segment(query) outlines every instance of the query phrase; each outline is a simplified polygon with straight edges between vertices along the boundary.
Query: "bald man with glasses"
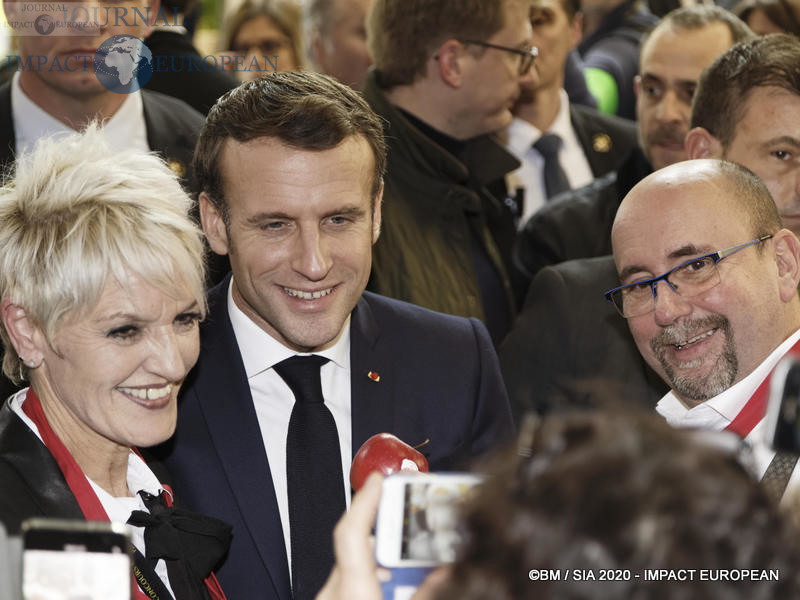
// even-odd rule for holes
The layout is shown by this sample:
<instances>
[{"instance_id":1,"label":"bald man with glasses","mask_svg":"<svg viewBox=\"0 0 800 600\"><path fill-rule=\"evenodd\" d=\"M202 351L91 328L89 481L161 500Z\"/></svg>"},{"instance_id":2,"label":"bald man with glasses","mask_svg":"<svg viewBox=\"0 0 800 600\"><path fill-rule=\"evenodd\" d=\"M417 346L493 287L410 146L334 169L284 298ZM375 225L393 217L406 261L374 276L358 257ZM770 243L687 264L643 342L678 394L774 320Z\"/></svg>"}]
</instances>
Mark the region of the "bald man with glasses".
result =
<instances>
[{"instance_id":1,"label":"bald man with glasses","mask_svg":"<svg viewBox=\"0 0 800 600\"><path fill-rule=\"evenodd\" d=\"M626 320L638 349L649 366L671 387L655 408L673 426L733 431L751 445L755 474L770 482L778 499L786 486L800 490L800 472L792 472L797 461L772 451L764 441L768 385L762 385L786 353L800 353L800 299L797 288L800 278L800 240L783 226L775 204L761 180L742 167L728 162L706 159L676 163L649 176L633 188L620 205L612 230L613 259L622 285L604 294ZM782 470L787 475L774 486L774 480Z\"/></svg>"}]
</instances>

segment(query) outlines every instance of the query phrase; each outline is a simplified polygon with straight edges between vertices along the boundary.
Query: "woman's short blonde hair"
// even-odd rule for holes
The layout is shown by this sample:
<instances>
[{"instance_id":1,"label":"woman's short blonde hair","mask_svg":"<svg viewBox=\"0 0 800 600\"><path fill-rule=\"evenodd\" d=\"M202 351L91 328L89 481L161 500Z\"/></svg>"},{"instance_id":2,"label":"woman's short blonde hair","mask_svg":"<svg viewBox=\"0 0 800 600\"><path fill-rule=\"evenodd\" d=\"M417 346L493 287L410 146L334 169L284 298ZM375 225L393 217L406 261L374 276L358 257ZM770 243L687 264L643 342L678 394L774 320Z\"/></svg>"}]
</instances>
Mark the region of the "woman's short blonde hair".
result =
<instances>
[{"instance_id":1,"label":"woman's short blonde hair","mask_svg":"<svg viewBox=\"0 0 800 600\"><path fill-rule=\"evenodd\" d=\"M172 296L188 287L205 315L204 284L204 248L200 228L188 217L192 201L182 189L177 178L159 157L131 150L112 154L100 127L92 123L84 132L56 140L42 139L30 153L22 155L0 189L0 297L24 308L35 324L40 327L51 344L64 318L76 319L96 305L109 276L124 286L131 272ZM0 330L4 351L3 372L18 384L26 375L4 326Z\"/></svg>"}]
</instances>

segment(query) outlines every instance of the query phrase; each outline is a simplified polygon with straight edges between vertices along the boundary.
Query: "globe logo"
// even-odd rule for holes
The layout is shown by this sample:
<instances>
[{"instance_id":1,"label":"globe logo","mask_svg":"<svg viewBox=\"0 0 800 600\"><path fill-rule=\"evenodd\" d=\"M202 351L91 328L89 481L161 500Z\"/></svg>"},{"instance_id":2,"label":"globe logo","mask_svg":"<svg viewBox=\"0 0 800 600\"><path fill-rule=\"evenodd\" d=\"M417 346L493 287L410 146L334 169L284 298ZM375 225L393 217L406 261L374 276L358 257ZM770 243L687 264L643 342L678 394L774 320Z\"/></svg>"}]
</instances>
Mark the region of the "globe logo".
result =
<instances>
[{"instance_id":1,"label":"globe logo","mask_svg":"<svg viewBox=\"0 0 800 600\"><path fill-rule=\"evenodd\" d=\"M151 52L141 39L128 35L115 35L103 42L94 55L94 68L97 78L105 88L115 93L126 94L137 91L149 81L153 72L153 58Z\"/></svg>"},{"instance_id":2,"label":"globe logo","mask_svg":"<svg viewBox=\"0 0 800 600\"><path fill-rule=\"evenodd\" d=\"M34 29L39 35L46 36L52 33L55 28L55 20L50 14L41 14L34 20Z\"/></svg>"}]
</instances>

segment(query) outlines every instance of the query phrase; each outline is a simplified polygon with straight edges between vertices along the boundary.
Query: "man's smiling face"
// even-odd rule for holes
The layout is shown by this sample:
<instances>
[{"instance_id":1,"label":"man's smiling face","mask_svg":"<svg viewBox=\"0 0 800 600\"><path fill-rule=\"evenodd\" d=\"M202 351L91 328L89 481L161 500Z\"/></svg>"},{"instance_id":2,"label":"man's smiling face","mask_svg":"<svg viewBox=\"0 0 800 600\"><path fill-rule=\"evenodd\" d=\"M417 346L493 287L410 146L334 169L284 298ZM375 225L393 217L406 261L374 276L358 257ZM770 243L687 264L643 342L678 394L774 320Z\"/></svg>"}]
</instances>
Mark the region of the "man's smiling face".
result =
<instances>
[{"instance_id":1,"label":"man's smiling face","mask_svg":"<svg viewBox=\"0 0 800 600\"><path fill-rule=\"evenodd\" d=\"M334 148L318 151L293 148L274 138L260 138L244 143L228 140L222 152L221 169L229 220L227 225L204 194L200 198L203 226L213 251L229 255L234 278L232 295L238 307L271 336L296 351L307 352L322 349L335 341L366 286L371 267L372 244L377 240L380 224L380 198L373 199L374 157L367 141L360 136L350 136Z\"/></svg>"},{"instance_id":2,"label":"man's smiling face","mask_svg":"<svg viewBox=\"0 0 800 600\"><path fill-rule=\"evenodd\" d=\"M654 311L628 319L631 332L643 357L670 385L686 406L696 405L720 393L750 373L786 337L778 316L783 314L773 239L735 253L718 264L720 279L717 285L696 296L684 297L674 291L663 281L657 284ZM614 257L622 285L655 277L692 258L748 242L764 232L754 232L749 218L732 198L736 191L719 175L699 167L694 171L687 166L678 173L673 169L666 175L663 171L649 178L632 190L618 213L613 232Z\"/></svg>"}]
</instances>

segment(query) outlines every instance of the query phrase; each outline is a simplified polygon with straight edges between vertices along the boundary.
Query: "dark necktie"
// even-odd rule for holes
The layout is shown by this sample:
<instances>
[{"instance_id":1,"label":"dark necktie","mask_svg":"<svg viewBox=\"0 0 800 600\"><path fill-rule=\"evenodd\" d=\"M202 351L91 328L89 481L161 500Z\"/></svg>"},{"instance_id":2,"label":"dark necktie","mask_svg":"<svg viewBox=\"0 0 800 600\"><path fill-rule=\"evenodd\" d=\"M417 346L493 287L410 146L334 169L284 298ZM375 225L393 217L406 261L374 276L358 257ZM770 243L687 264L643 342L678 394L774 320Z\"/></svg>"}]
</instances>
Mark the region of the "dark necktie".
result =
<instances>
[{"instance_id":1,"label":"dark necktie","mask_svg":"<svg viewBox=\"0 0 800 600\"><path fill-rule=\"evenodd\" d=\"M291 357L274 366L275 370L291 389L295 397L288 430L286 456L288 498L290 529L293 600L313 599L326 580L334 563L332 536L333 528L345 510L344 484L338 433L332 414L324 404L320 378L320 368L328 359L314 355Z\"/></svg>"},{"instance_id":2,"label":"dark necktie","mask_svg":"<svg viewBox=\"0 0 800 600\"><path fill-rule=\"evenodd\" d=\"M532 146L544 157L544 175L545 189L548 200L559 193L571 189L566 175L560 165L558 157L558 153L562 143L561 138L555 134L545 134Z\"/></svg>"}]
</instances>

